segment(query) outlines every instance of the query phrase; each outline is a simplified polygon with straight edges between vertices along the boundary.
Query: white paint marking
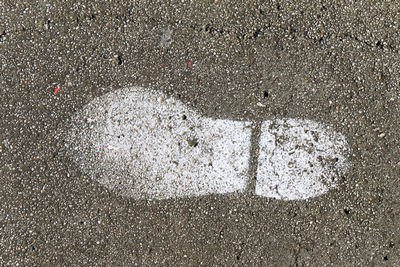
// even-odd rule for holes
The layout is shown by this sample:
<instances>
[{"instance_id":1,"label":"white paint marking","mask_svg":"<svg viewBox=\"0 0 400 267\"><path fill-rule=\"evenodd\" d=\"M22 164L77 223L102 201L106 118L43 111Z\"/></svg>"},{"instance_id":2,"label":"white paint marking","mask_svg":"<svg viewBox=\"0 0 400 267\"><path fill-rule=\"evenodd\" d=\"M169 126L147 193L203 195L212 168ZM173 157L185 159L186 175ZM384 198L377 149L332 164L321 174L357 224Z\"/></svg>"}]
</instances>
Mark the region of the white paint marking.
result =
<instances>
[{"instance_id":1,"label":"white paint marking","mask_svg":"<svg viewBox=\"0 0 400 267\"><path fill-rule=\"evenodd\" d=\"M257 180L255 193L261 196L287 200L308 199L325 193L330 189L337 186L338 178L346 172L349 166L346 156L348 150L348 146L344 136L323 124L308 120L285 119L281 120L267 121L262 124L260 143L260 152L258 162Z\"/></svg>"},{"instance_id":2,"label":"white paint marking","mask_svg":"<svg viewBox=\"0 0 400 267\"><path fill-rule=\"evenodd\" d=\"M220 194L244 191L248 180L247 174L249 158L251 129L248 122L213 119L203 117L177 100L167 97L159 92L138 87L134 87L115 91L93 100L74 116L72 125L67 135L67 147L70 148L71 155L85 174L111 189L116 190L119 194L135 198L162 199L187 196L197 196L216 193ZM112 147L121 148L117 153L103 147L107 144L113 144Z\"/></svg>"},{"instance_id":3,"label":"white paint marking","mask_svg":"<svg viewBox=\"0 0 400 267\"><path fill-rule=\"evenodd\" d=\"M105 147L109 149L115 150L119 151L120 149L120 147L116 147L111 145L106 145Z\"/></svg>"},{"instance_id":4,"label":"white paint marking","mask_svg":"<svg viewBox=\"0 0 400 267\"><path fill-rule=\"evenodd\" d=\"M168 27L166 27L162 29L161 33L160 42L160 46L165 49L169 47L172 43L172 37L173 31Z\"/></svg>"},{"instance_id":5,"label":"white paint marking","mask_svg":"<svg viewBox=\"0 0 400 267\"><path fill-rule=\"evenodd\" d=\"M92 101L74 116L72 126L67 136L67 145L71 150L72 156L88 176L123 195L135 198L163 199L177 197L242 192L248 181L247 175L250 149L250 122L215 120L201 116L177 100L165 97L162 93L138 87L133 87L115 91ZM347 171L349 164L347 157L348 147L345 137L324 124L306 120L285 119L281 120L266 121L262 124L255 194L262 196L286 200L306 199L323 194L337 185L339 177Z\"/></svg>"}]
</instances>

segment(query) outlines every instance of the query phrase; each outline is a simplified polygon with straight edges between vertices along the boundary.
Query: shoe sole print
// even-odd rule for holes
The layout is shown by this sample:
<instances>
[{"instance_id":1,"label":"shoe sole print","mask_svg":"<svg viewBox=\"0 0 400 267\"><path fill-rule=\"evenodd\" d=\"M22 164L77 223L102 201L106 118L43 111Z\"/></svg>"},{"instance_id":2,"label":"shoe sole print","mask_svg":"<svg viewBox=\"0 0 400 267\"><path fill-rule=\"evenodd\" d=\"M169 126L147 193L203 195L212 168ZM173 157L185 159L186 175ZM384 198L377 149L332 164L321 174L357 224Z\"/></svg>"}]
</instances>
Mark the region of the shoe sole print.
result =
<instances>
[{"instance_id":1,"label":"shoe sole print","mask_svg":"<svg viewBox=\"0 0 400 267\"><path fill-rule=\"evenodd\" d=\"M85 175L121 195L138 199L162 199L199 196L213 194L243 193L250 183L249 174L251 151L252 122L215 119L204 117L175 98L169 97L158 91L139 87L133 87L117 90L95 99L86 105L71 118L71 126L66 138L69 153ZM259 196L285 200L298 200L311 198L325 193L338 185L338 179L345 174L350 165L348 157L349 148L344 135L335 131L329 126L315 121L288 118L265 121L262 124L258 151L256 179L254 193Z\"/></svg>"}]
</instances>

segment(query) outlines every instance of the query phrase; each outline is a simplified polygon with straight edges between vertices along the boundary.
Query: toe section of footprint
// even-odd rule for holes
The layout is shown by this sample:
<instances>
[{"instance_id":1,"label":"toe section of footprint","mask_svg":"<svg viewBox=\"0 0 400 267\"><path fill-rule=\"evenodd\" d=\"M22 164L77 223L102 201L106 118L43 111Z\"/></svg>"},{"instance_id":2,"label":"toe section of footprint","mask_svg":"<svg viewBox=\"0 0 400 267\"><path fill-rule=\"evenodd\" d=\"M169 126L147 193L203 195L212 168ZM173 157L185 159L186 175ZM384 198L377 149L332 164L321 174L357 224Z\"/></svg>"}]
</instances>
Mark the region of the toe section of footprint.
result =
<instances>
[{"instance_id":1,"label":"toe section of footprint","mask_svg":"<svg viewBox=\"0 0 400 267\"><path fill-rule=\"evenodd\" d=\"M247 173L249 160L251 131L249 122L212 119L201 116L178 100L166 96L160 92L139 87L133 87L115 91L91 101L72 117L71 126L66 136L68 152L85 175L122 195L138 199L162 199L187 196L195 196L211 194L220 194L244 191L248 180Z\"/></svg>"},{"instance_id":2,"label":"toe section of footprint","mask_svg":"<svg viewBox=\"0 0 400 267\"><path fill-rule=\"evenodd\" d=\"M326 193L328 190L337 186L339 178L346 173L350 165L347 155L349 154L349 148L345 136L324 124L308 120L286 119L282 119L263 122L261 132L256 187L255 191L256 195L273 198L287 200L299 200L311 198Z\"/></svg>"}]
</instances>

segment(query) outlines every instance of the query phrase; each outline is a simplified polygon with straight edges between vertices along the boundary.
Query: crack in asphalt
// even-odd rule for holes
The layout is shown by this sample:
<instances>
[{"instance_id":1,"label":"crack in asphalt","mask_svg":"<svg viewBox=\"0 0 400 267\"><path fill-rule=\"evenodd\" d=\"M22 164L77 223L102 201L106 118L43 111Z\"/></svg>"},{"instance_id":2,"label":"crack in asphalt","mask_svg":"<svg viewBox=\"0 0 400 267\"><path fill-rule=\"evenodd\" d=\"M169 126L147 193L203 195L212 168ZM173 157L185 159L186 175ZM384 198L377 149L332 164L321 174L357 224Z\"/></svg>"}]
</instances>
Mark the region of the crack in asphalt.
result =
<instances>
[{"instance_id":1,"label":"crack in asphalt","mask_svg":"<svg viewBox=\"0 0 400 267\"><path fill-rule=\"evenodd\" d=\"M240 42L256 39L266 35L265 34L268 30L279 29L281 33L288 33L291 38L303 38L323 45L326 40L334 40L338 41L349 40L370 48L375 49L377 48L383 51L389 51L397 54L400 50L399 48L390 44L385 40L379 39L369 42L353 34L347 32L335 34L329 31L320 36L314 37L309 36L307 31L299 31L294 27L290 26L277 26L270 23L257 27L248 33L244 33L242 29L236 30L230 27L218 27L217 25L213 25L211 22L202 24L186 22L182 20L168 21L164 21L156 18L144 13L148 20L150 21L169 26L178 25L194 31L220 37L233 36ZM18 38L17 36L31 32L58 32L63 27L69 28L71 26L67 24L60 27L60 25L49 19L48 22L52 24L47 30L40 30L36 27L30 27L23 25L13 30L4 28L0 34L0 43L5 43L13 37ZM116 25L114 26L120 26L133 20L134 15L129 12L128 14L123 13L119 14L113 14L108 16ZM81 15L77 15L74 21L76 25L83 27L83 20ZM88 20L92 21L98 18L93 14L85 17ZM259 9L260 19L263 19L264 10ZM17 33L14 36L10 37L11 32ZM104 22L105 18L103 17L101 22ZM119 24L115 22L119 20ZM5 37L9 36L7 40Z\"/></svg>"}]
</instances>

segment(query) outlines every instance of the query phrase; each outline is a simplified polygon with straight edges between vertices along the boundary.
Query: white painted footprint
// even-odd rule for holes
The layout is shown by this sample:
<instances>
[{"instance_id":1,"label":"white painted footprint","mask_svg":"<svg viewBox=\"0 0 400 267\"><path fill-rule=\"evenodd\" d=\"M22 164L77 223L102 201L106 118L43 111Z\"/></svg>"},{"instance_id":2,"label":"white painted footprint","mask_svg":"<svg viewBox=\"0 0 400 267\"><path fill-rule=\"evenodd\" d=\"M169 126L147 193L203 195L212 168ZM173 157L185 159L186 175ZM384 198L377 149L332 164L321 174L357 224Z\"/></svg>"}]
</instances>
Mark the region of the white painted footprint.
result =
<instances>
[{"instance_id":1,"label":"white painted footprint","mask_svg":"<svg viewBox=\"0 0 400 267\"><path fill-rule=\"evenodd\" d=\"M133 87L115 91L93 100L72 118L72 124L66 138L71 156L80 167L83 173L119 194L137 199L162 199L239 192L243 192L247 186L250 152L251 122L212 119L204 117L192 110L176 99L166 97L163 93L139 87ZM348 148L345 137L322 124L306 120L285 120L265 121L262 126L255 193L261 196L287 200L305 199L323 194L337 185L337 179L347 171L349 164L345 155Z\"/></svg>"}]
</instances>

